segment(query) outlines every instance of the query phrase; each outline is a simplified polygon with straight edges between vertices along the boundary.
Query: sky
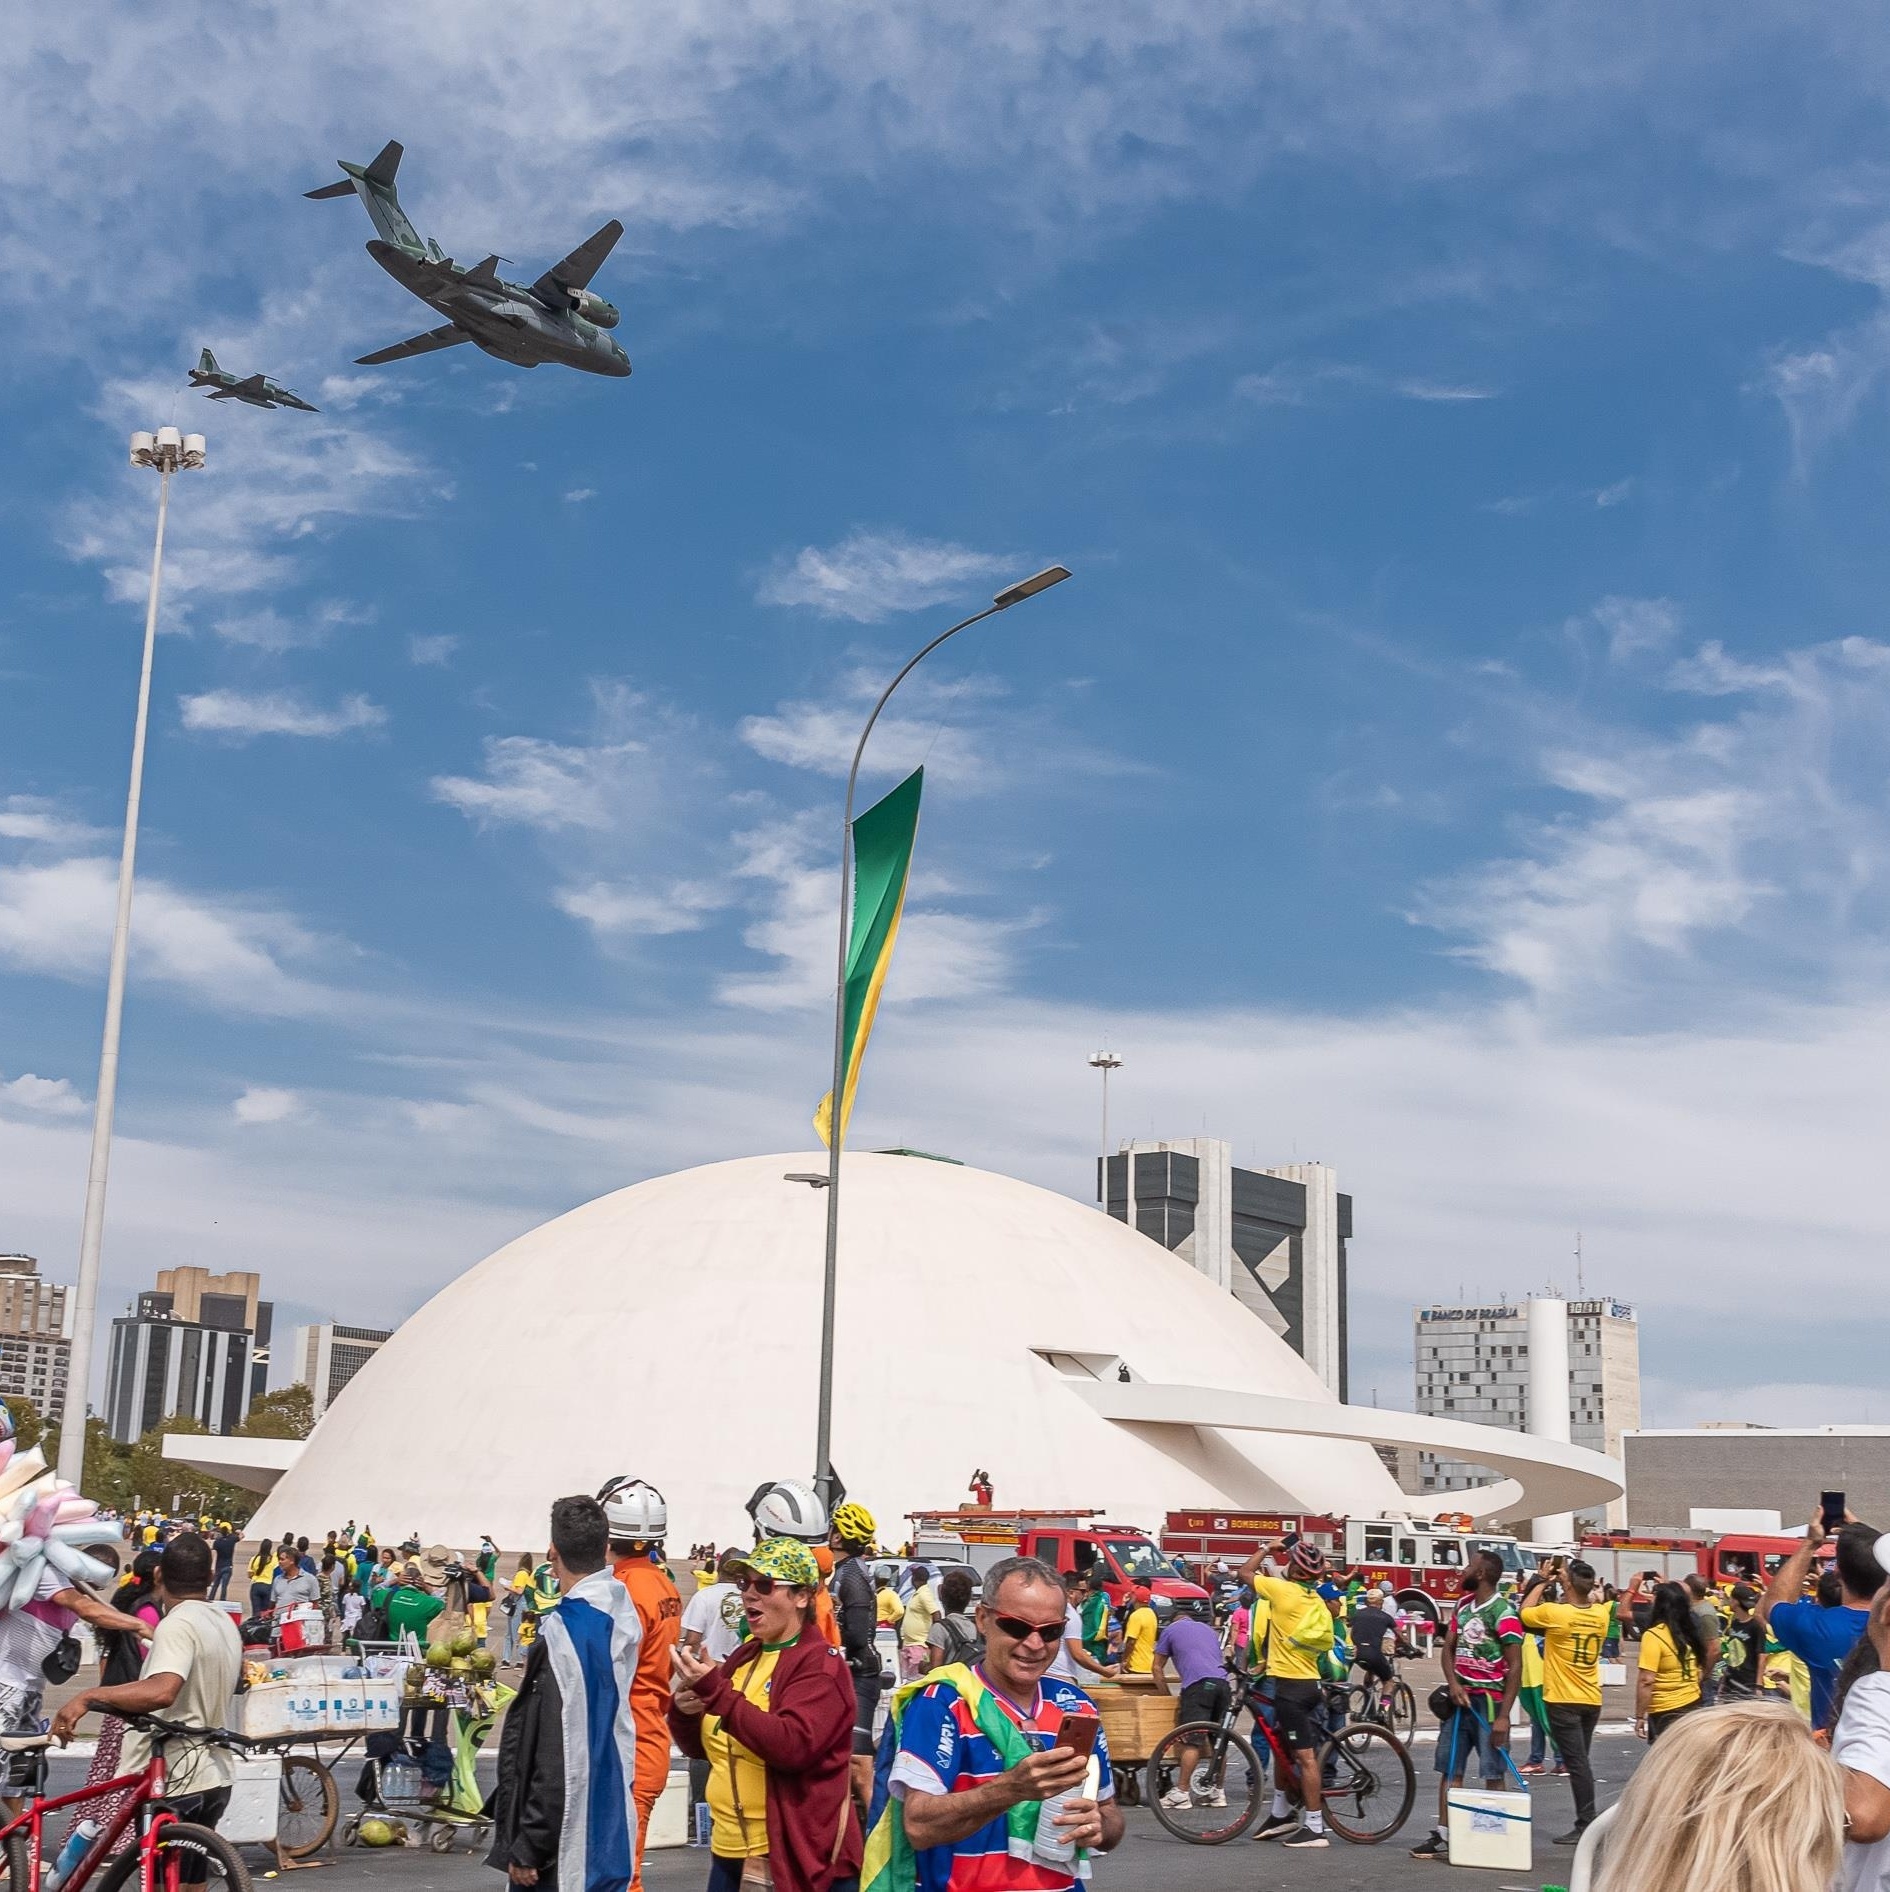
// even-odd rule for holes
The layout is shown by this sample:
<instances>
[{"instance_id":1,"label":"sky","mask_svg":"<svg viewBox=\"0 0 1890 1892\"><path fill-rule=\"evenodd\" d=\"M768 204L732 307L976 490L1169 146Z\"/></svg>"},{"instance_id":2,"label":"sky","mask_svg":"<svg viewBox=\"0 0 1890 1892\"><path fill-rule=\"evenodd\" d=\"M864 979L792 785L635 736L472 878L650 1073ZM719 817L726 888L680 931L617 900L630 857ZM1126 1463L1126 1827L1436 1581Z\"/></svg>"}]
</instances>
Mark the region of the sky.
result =
<instances>
[{"instance_id":1,"label":"sky","mask_svg":"<svg viewBox=\"0 0 1890 1892\"><path fill-rule=\"evenodd\" d=\"M607 1190L693 1162L807 1146L827 1052L840 798L850 746L878 688L929 636L1052 559L1073 582L964 633L903 686L867 753L869 792L924 761L927 795L906 921L853 1125L857 1144L934 1149L1091 1200L1101 1104L1090 1052L1115 1050L1111 1136L1225 1136L1240 1163L1331 1162L1355 1205L1352 1387L1408 1405L1413 1304L1576 1285L1638 1306L1648 1422L1890 1420L1869 1335L1890 1309L1881 1153L1890 1134L1885 420L1890 378L1890 31L1878 10L1468 4L869 6L828 0L378 7L179 3L34 10L0 44L7 457L0 464L0 1244L74 1270L156 489L124 437L169 420L207 434L209 467L176 480L165 571L101 1306L117 1310L163 1265L259 1268L279 1318L393 1322L513 1234ZM627 234L592 286L620 306L631 380L513 368L469 348L369 369L352 359L438 321L374 266L360 205L302 198L393 138L410 216L463 263L497 251L525 281L614 215ZM318 415L210 405L182 384L200 347L300 391Z\"/></svg>"}]
</instances>

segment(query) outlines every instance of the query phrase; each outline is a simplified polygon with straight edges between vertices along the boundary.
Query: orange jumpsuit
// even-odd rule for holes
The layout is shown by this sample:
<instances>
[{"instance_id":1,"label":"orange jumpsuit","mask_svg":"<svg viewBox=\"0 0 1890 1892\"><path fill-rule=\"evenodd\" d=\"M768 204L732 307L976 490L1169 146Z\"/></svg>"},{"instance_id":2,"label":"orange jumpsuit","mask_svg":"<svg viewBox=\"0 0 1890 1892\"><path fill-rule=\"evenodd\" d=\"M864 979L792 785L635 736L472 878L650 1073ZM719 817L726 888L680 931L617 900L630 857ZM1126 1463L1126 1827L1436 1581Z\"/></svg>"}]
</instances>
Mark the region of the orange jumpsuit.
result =
<instances>
[{"instance_id":1,"label":"orange jumpsuit","mask_svg":"<svg viewBox=\"0 0 1890 1892\"><path fill-rule=\"evenodd\" d=\"M679 1633L681 1608L677 1589L666 1569L645 1555L624 1557L612 1571L628 1592L641 1622L642 1638L628 1700L637 1741L633 1793L639 1819L630 1892L642 1892L641 1867L645 1838L653 1809L667 1782L670 1758L669 1708L672 1652Z\"/></svg>"}]
</instances>

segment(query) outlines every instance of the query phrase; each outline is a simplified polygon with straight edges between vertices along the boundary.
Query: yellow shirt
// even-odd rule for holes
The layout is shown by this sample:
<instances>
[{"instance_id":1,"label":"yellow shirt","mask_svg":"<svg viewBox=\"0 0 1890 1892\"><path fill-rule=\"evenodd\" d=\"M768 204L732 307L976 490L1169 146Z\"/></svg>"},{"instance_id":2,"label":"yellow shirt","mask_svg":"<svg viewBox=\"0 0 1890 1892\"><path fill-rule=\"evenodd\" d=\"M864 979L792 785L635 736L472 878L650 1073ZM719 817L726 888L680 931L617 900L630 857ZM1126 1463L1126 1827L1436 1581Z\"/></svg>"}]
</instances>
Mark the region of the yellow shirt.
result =
<instances>
[{"instance_id":1,"label":"yellow shirt","mask_svg":"<svg viewBox=\"0 0 1890 1892\"><path fill-rule=\"evenodd\" d=\"M925 1644L934 1623L942 1613L932 1586L926 1582L915 1589L902 1610L900 1640L908 1644Z\"/></svg>"},{"instance_id":2,"label":"yellow shirt","mask_svg":"<svg viewBox=\"0 0 1890 1892\"><path fill-rule=\"evenodd\" d=\"M877 1624L882 1627L899 1625L903 1618L906 1608L894 1589L887 1588L877 1591Z\"/></svg>"},{"instance_id":3,"label":"yellow shirt","mask_svg":"<svg viewBox=\"0 0 1890 1892\"><path fill-rule=\"evenodd\" d=\"M1262 1662L1265 1652L1271 1613L1271 1607L1265 1597L1256 1593L1250 1612L1249 1649L1251 1662L1256 1665Z\"/></svg>"},{"instance_id":4,"label":"yellow shirt","mask_svg":"<svg viewBox=\"0 0 1890 1892\"><path fill-rule=\"evenodd\" d=\"M1159 1632L1159 1624L1153 1609L1146 1605L1139 1605L1130 1612L1124 1623L1122 1665L1129 1674L1153 1674L1154 1650Z\"/></svg>"},{"instance_id":5,"label":"yellow shirt","mask_svg":"<svg viewBox=\"0 0 1890 1892\"><path fill-rule=\"evenodd\" d=\"M1641 1640L1638 1666L1640 1671L1654 1676L1648 1708L1650 1714L1663 1714L1699 1701L1701 1691L1697 1663L1690 1650L1676 1646L1671 1630L1664 1623L1649 1626Z\"/></svg>"},{"instance_id":6,"label":"yellow shirt","mask_svg":"<svg viewBox=\"0 0 1890 1892\"><path fill-rule=\"evenodd\" d=\"M1521 1611L1524 1627L1544 1631L1544 1698L1546 1702L1600 1706L1599 1657L1611 1615L1610 1605L1602 1601L1582 1606L1566 1603L1539 1603Z\"/></svg>"},{"instance_id":7,"label":"yellow shirt","mask_svg":"<svg viewBox=\"0 0 1890 1892\"><path fill-rule=\"evenodd\" d=\"M1257 1573L1254 1578L1257 1611L1264 1604L1270 1621L1271 1633L1267 1641L1265 1673L1277 1679L1320 1680L1319 1651L1306 1649L1294 1640L1312 1609L1318 1611L1330 1622L1330 1614L1323 1600L1305 1586L1288 1579Z\"/></svg>"},{"instance_id":8,"label":"yellow shirt","mask_svg":"<svg viewBox=\"0 0 1890 1892\"><path fill-rule=\"evenodd\" d=\"M710 1771L706 1794L712 1817L711 1851L718 1856L733 1858L762 1857L768 1852L765 1818L766 1772L763 1762L724 1730L720 1716L704 1716L701 1736ZM737 1688L750 1703L764 1710L782 1645L767 1646L761 1656L741 1670Z\"/></svg>"}]
</instances>

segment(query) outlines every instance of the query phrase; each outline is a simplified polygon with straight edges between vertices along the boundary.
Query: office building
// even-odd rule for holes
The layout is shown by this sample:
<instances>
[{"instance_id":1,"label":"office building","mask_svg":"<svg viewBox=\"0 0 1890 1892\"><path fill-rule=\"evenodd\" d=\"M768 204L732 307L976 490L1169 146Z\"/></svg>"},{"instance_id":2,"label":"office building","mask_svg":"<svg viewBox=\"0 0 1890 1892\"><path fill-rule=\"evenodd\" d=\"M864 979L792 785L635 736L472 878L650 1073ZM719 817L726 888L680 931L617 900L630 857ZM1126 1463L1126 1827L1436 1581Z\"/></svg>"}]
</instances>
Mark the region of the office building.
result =
<instances>
[{"instance_id":1,"label":"office building","mask_svg":"<svg viewBox=\"0 0 1890 1892\"><path fill-rule=\"evenodd\" d=\"M1728 1422L1691 1428L1629 1431L1625 1441L1627 1527L1652 1533L1693 1528L1742 1529L1760 1532L1801 1531L1824 1490L1841 1491L1852 1513L1880 1527L1890 1518L1890 1427L1866 1425L1779 1428Z\"/></svg>"},{"instance_id":2,"label":"office building","mask_svg":"<svg viewBox=\"0 0 1890 1892\"><path fill-rule=\"evenodd\" d=\"M1158 1241L1236 1298L1311 1365L1336 1398L1347 1399L1347 1245L1352 1232L1352 1199L1336 1190L1335 1172L1321 1163L1295 1164L1262 1171L1236 1168L1227 1141L1200 1138L1146 1143L1130 1142L1098 1165L1103 1205L1110 1215Z\"/></svg>"},{"instance_id":3,"label":"office building","mask_svg":"<svg viewBox=\"0 0 1890 1892\"><path fill-rule=\"evenodd\" d=\"M156 1287L139 1295L134 1311L113 1321L105 1412L112 1438L131 1443L168 1417L188 1414L216 1434L235 1430L267 1387L272 1304L259 1300L260 1276L246 1271L217 1275L201 1267L190 1266L159 1271Z\"/></svg>"},{"instance_id":4,"label":"office building","mask_svg":"<svg viewBox=\"0 0 1890 1892\"><path fill-rule=\"evenodd\" d=\"M28 1398L50 1425L63 1417L70 1356L68 1287L40 1279L37 1261L29 1255L0 1255L0 1399Z\"/></svg>"},{"instance_id":5,"label":"office building","mask_svg":"<svg viewBox=\"0 0 1890 1892\"><path fill-rule=\"evenodd\" d=\"M292 1357L297 1383L307 1385L312 1392L314 1417L319 1420L354 1375L391 1336L391 1330L372 1329L329 1322L295 1329Z\"/></svg>"},{"instance_id":6,"label":"office building","mask_svg":"<svg viewBox=\"0 0 1890 1892\"><path fill-rule=\"evenodd\" d=\"M1524 1431L1530 1428L1530 1316L1527 1302L1503 1302L1480 1306L1434 1306L1414 1311L1415 1401L1418 1412ZM1568 1441L1619 1459L1625 1435L1640 1427L1638 1328L1632 1307L1610 1298L1588 1298L1566 1302ZM1440 1495L1489 1481L1483 1468L1425 1454L1421 1460L1419 1491ZM1575 1525L1617 1527L1627 1522L1626 1499L1616 1499L1605 1513L1576 1516Z\"/></svg>"}]
</instances>

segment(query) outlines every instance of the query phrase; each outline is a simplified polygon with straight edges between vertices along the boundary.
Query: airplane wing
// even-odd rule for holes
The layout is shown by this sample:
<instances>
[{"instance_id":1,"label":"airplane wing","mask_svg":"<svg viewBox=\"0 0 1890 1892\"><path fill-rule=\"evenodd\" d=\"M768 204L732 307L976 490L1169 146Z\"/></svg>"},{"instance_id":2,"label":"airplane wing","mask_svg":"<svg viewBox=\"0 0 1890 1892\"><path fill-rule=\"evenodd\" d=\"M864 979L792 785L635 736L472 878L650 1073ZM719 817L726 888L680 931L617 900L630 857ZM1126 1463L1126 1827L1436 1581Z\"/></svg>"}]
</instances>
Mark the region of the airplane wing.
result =
<instances>
[{"instance_id":1,"label":"airplane wing","mask_svg":"<svg viewBox=\"0 0 1890 1892\"><path fill-rule=\"evenodd\" d=\"M355 359L357 365L379 365L386 362L425 354L471 340L469 333L451 323Z\"/></svg>"},{"instance_id":2,"label":"airplane wing","mask_svg":"<svg viewBox=\"0 0 1890 1892\"><path fill-rule=\"evenodd\" d=\"M264 374L256 373L237 382L228 390L230 394L239 398L262 397L266 394Z\"/></svg>"},{"instance_id":3,"label":"airplane wing","mask_svg":"<svg viewBox=\"0 0 1890 1892\"><path fill-rule=\"evenodd\" d=\"M532 285L535 294L549 301L561 300L565 290L585 288L623 234L623 225L614 218L569 255L553 266Z\"/></svg>"}]
</instances>

